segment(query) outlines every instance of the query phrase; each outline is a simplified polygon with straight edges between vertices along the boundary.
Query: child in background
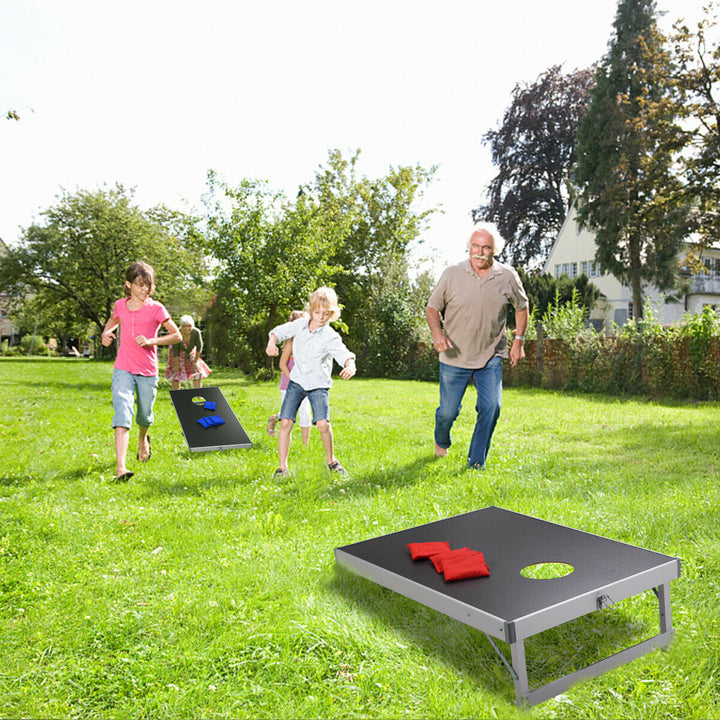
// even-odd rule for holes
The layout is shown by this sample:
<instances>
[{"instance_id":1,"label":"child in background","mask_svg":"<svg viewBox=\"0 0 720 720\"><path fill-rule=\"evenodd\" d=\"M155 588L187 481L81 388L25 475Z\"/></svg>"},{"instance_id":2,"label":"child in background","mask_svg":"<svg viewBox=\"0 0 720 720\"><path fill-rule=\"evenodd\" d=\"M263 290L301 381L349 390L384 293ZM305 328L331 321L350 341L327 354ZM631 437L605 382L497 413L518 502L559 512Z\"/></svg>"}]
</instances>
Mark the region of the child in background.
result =
<instances>
[{"instance_id":1,"label":"child in background","mask_svg":"<svg viewBox=\"0 0 720 720\"><path fill-rule=\"evenodd\" d=\"M329 471L347 475L346 471L334 455L332 430L329 419L329 390L332 385L331 375L333 359L343 368L339 377L349 379L356 374L355 355L346 348L340 336L328 323L339 318L340 310L335 291L328 287L321 287L310 295L308 306L309 316L298 319L273 328L270 332L266 352L269 356L277 356L279 352L277 343L293 338L293 355L295 363L290 373L290 379L280 412L280 429L278 439L279 465L273 476L282 477L289 475L288 459L292 428L300 405L304 397L309 399L313 415L313 421L320 433Z\"/></svg>"},{"instance_id":2,"label":"child in background","mask_svg":"<svg viewBox=\"0 0 720 720\"><path fill-rule=\"evenodd\" d=\"M113 408L113 427L115 431L116 477L117 481L126 481L134 474L126 468L126 458L133 415L133 403L136 395L137 403L136 421L139 428L137 460L144 463L152 457L148 430L153 421L153 408L157 392L158 378L157 346L172 344L181 341L181 334L165 307L151 298L155 288L155 277L153 268L145 262L134 262L127 269L124 291L125 297L115 302L112 314L102 331L102 344L108 347L116 337L115 331L120 325L120 339L113 371L112 386ZM167 331L167 335L160 337L156 334L162 325Z\"/></svg>"},{"instance_id":3,"label":"child in background","mask_svg":"<svg viewBox=\"0 0 720 720\"><path fill-rule=\"evenodd\" d=\"M285 342L279 362L279 366L282 374L279 387L281 396L281 405L285 397L290 378L290 375L294 362L292 355L293 340L291 339ZM303 445L307 446L309 442L310 430L312 420L310 404L308 398L304 398L298 410L297 418L301 431ZM279 413L271 415L268 419L267 431L269 435L274 437L276 425L279 419ZM297 310L290 312L289 322L307 316L306 311Z\"/></svg>"},{"instance_id":4,"label":"child in background","mask_svg":"<svg viewBox=\"0 0 720 720\"><path fill-rule=\"evenodd\" d=\"M170 345L168 351L168 359L165 371L165 378L171 381L171 390L179 390L181 382L192 380L194 388L202 388L202 379L207 377L212 372L200 356L203 349L203 342L201 332L195 325L191 315L183 315L180 319L180 325L181 341L174 345Z\"/></svg>"}]
</instances>

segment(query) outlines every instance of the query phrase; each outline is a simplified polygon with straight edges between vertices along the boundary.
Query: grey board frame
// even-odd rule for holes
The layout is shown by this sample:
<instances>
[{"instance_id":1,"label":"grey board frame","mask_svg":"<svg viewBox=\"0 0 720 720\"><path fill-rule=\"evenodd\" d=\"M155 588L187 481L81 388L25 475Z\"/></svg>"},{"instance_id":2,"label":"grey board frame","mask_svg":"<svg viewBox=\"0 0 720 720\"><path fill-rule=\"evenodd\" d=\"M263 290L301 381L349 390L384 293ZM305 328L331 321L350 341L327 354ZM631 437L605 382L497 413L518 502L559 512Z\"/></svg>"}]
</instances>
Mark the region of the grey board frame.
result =
<instances>
[{"instance_id":1,"label":"grey board frame","mask_svg":"<svg viewBox=\"0 0 720 720\"><path fill-rule=\"evenodd\" d=\"M680 559L494 506L485 508L334 549L336 562L350 571L483 632L501 656L513 679L518 707L535 705L562 693L579 680L594 677L643 655L655 648L667 646L673 637L669 583L680 576ZM528 637L649 590L654 590L659 606L659 633L588 666L533 689L529 688L524 642ZM407 548L408 542L448 541L453 549L464 547L483 551L491 576L447 583L429 561L413 561ZM562 562L573 566L574 572L561 578L535 580L521 575L522 568L542 562ZM493 637L510 644L511 662L507 661L493 641Z\"/></svg>"},{"instance_id":2,"label":"grey board frame","mask_svg":"<svg viewBox=\"0 0 720 720\"><path fill-rule=\"evenodd\" d=\"M249 449L253 444L218 386L210 386L202 388L171 390L170 396L188 446L191 452L206 451L215 451L233 449ZM196 421L200 418L219 414L226 423L206 428ZM215 403L215 410L205 410L203 405L196 402L201 399Z\"/></svg>"}]
</instances>

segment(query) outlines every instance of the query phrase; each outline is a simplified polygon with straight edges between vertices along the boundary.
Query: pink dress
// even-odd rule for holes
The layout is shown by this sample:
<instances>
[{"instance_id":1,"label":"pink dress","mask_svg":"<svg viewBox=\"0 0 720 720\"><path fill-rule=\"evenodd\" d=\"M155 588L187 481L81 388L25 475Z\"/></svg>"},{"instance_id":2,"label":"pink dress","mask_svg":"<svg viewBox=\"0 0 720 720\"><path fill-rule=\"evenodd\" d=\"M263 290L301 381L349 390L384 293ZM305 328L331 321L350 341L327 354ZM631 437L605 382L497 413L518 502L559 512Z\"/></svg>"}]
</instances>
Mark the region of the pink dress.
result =
<instances>
[{"instance_id":1,"label":"pink dress","mask_svg":"<svg viewBox=\"0 0 720 720\"><path fill-rule=\"evenodd\" d=\"M212 372L200 356L202 348L202 341L199 330L193 327L187 343L182 342L169 346L168 359L165 371L165 378L171 381L183 382L196 379L206 378Z\"/></svg>"}]
</instances>

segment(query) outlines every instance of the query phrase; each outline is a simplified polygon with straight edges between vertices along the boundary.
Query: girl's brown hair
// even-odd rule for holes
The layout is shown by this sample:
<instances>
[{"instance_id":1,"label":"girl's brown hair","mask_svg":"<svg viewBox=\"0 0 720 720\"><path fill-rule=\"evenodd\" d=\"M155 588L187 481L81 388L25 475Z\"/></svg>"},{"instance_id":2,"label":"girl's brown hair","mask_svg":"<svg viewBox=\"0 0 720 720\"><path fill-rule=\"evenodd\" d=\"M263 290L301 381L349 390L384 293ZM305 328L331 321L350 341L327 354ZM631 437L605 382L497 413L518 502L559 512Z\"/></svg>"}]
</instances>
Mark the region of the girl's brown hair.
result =
<instances>
[{"instance_id":1,"label":"girl's brown hair","mask_svg":"<svg viewBox=\"0 0 720 720\"><path fill-rule=\"evenodd\" d=\"M126 281L130 284L138 280L143 284L150 288L150 295L155 291L155 274L153 268L148 264L142 261L135 261L126 269ZM130 287L126 284L124 290L126 297L130 297Z\"/></svg>"}]
</instances>

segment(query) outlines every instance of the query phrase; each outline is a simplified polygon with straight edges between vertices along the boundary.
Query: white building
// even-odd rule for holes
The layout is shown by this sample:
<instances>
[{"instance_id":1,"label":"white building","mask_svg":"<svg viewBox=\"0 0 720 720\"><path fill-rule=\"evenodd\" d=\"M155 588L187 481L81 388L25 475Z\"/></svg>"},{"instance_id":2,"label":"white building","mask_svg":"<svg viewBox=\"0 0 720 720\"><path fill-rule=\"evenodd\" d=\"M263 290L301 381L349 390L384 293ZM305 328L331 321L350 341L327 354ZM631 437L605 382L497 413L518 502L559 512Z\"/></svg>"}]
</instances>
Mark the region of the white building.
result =
<instances>
[{"instance_id":1,"label":"white building","mask_svg":"<svg viewBox=\"0 0 720 720\"><path fill-rule=\"evenodd\" d=\"M591 231L579 228L574 207L568 215L557 237L542 271L557 278L565 274L572 279L585 274L600 291L601 295L590 316L590 320L597 330L611 333L613 324L621 326L635 315L631 288L622 284L612 275L602 274L594 259L596 250L595 237ZM720 248L703 250L703 262L707 272L687 275L689 290L679 302L665 302L663 294L653 286L645 286L645 305L663 325L678 323L686 313L695 313L701 311L703 307L709 305L716 308L720 305Z\"/></svg>"},{"instance_id":2,"label":"white building","mask_svg":"<svg viewBox=\"0 0 720 720\"><path fill-rule=\"evenodd\" d=\"M0 290L0 340L8 340L12 343L16 342L18 338L17 336L18 330L5 314L6 294ZM0 237L0 260L8 251L7 247L3 240Z\"/></svg>"}]
</instances>

